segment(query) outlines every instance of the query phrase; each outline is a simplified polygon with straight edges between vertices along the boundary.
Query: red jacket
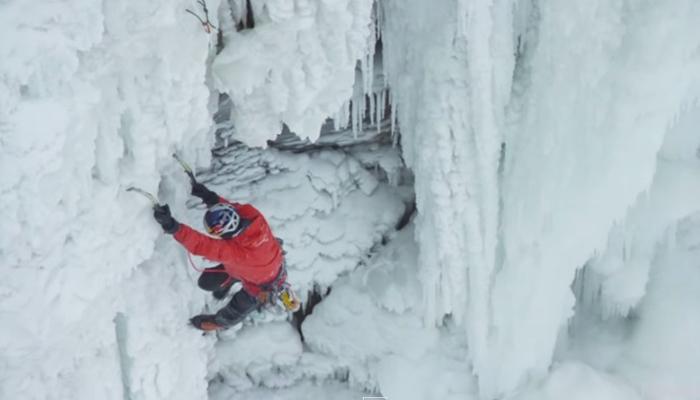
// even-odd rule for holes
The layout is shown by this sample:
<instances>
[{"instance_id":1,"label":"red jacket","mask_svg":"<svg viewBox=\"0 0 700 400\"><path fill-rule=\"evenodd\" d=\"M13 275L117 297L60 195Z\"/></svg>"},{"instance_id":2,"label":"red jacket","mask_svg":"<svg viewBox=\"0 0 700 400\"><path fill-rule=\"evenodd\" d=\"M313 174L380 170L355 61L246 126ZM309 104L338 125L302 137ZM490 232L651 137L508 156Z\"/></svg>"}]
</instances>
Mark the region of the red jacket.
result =
<instances>
[{"instance_id":1,"label":"red jacket","mask_svg":"<svg viewBox=\"0 0 700 400\"><path fill-rule=\"evenodd\" d=\"M257 295L260 290L259 285L269 283L276 278L283 261L282 249L262 214L255 208L248 204L232 203L220 197L221 202L226 202L234 206L242 219L250 222L239 235L229 239L212 238L193 229L189 225L181 224L174 236L190 253L201 256L213 261L222 263L227 273L242 282L246 291L253 295Z\"/></svg>"}]
</instances>

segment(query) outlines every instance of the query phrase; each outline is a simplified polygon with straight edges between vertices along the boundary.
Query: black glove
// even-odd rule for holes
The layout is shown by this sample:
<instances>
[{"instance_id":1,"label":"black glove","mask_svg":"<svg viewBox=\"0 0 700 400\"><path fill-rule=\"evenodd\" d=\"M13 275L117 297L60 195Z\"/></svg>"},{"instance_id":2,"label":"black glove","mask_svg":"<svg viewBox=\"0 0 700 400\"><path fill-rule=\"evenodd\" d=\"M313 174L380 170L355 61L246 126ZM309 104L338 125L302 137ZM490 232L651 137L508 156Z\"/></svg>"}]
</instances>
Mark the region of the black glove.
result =
<instances>
[{"instance_id":1,"label":"black glove","mask_svg":"<svg viewBox=\"0 0 700 400\"><path fill-rule=\"evenodd\" d=\"M201 198L207 206L211 206L217 204L219 201L219 196L214 192L210 190L203 184L196 181L192 181L192 186L191 195Z\"/></svg>"},{"instance_id":2,"label":"black glove","mask_svg":"<svg viewBox=\"0 0 700 400\"><path fill-rule=\"evenodd\" d=\"M163 205L155 205L153 208L154 212L153 213L155 220L161 225L163 229L166 233L173 234L178 231L179 227L179 223L172 217L171 213L167 204Z\"/></svg>"},{"instance_id":3,"label":"black glove","mask_svg":"<svg viewBox=\"0 0 700 400\"><path fill-rule=\"evenodd\" d=\"M190 324L196 328L205 331L211 331L216 330L224 328L215 321L215 315L200 314L195 316L190 319Z\"/></svg>"}]
</instances>

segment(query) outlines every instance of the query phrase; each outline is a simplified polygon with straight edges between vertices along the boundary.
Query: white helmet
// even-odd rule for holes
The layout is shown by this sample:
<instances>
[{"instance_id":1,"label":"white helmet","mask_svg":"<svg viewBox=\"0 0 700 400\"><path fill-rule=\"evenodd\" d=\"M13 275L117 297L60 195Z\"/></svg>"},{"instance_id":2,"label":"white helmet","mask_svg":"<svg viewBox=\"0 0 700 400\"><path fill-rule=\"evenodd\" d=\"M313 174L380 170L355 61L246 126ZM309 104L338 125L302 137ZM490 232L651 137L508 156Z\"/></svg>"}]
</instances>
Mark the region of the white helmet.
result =
<instances>
[{"instance_id":1,"label":"white helmet","mask_svg":"<svg viewBox=\"0 0 700 400\"><path fill-rule=\"evenodd\" d=\"M240 226L240 216L233 205L226 203L218 203L207 209L204 218L204 225L208 232L219 237L232 236L236 234Z\"/></svg>"}]
</instances>

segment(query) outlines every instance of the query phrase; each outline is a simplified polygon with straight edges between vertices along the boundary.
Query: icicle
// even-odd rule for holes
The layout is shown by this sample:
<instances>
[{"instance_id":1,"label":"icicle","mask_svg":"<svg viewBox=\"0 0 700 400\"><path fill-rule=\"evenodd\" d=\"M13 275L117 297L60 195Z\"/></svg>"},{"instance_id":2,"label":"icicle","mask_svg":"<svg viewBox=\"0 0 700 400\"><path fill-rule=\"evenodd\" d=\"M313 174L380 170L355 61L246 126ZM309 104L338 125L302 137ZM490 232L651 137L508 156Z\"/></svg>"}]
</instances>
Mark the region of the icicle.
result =
<instances>
[{"instance_id":1,"label":"icicle","mask_svg":"<svg viewBox=\"0 0 700 400\"><path fill-rule=\"evenodd\" d=\"M353 137L357 140L358 133L362 128L362 115L365 105L363 82L363 77L362 72L364 68L363 60L359 60L359 68L356 67L352 101L352 125Z\"/></svg>"},{"instance_id":2,"label":"icicle","mask_svg":"<svg viewBox=\"0 0 700 400\"><path fill-rule=\"evenodd\" d=\"M375 2L374 7L375 16L374 17L374 21L375 35L378 41L382 36L382 21L383 17L382 8L380 2Z\"/></svg>"},{"instance_id":3,"label":"icicle","mask_svg":"<svg viewBox=\"0 0 700 400\"><path fill-rule=\"evenodd\" d=\"M373 93L374 69L374 44L371 44L369 52L367 57L366 64L367 64L363 72L364 82L364 94L368 95Z\"/></svg>"},{"instance_id":4,"label":"icicle","mask_svg":"<svg viewBox=\"0 0 700 400\"><path fill-rule=\"evenodd\" d=\"M375 119L377 126L377 131L379 132L381 125L381 120L382 120L381 116L381 112L383 107L381 103L382 98L383 94L383 90L381 90L377 95L377 101L376 108Z\"/></svg>"},{"instance_id":5,"label":"icicle","mask_svg":"<svg viewBox=\"0 0 700 400\"><path fill-rule=\"evenodd\" d=\"M383 119L384 119L385 111L386 94L386 90L382 89L380 92L380 102L379 100L380 106L379 112L378 118L377 118L380 124Z\"/></svg>"},{"instance_id":6,"label":"icicle","mask_svg":"<svg viewBox=\"0 0 700 400\"><path fill-rule=\"evenodd\" d=\"M379 90L376 108L376 116L375 120L377 125L377 134L381 131L382 122L384 119L386 107L386 93L388 86L388 80L384 66L384 62L383 53L380 53L381 58L380 62L381 72L381 87ZM382 32L383 10L380 2L376 2L374 10L374 27L375 45L382 37Z\"/></svg>"},{"instance_id":7,"label":"icicle","mask_svg":"<svg viewBox=\"0 0 700 400\"><path fill-rule=\"evenodd\" d=\"M364 58L360 64L362 66L361 71L362 69L362 93L365 94L369 93L370 89L368 84L368 80L369 72L371 68L369 64L369 61L370 57L368 53L367 55L368 56Z\"/></svg>"},{"instance_id":8,"label":"icicle","mask_svg":"<svg viewBox=\"0 0 700 400\"><path fill-rule=\"evenodd\" d=\"M241 23L246 24L244 20L247 14L246 9L246 0L234 0L229 3L230 5L232 16L236 25Z\"/></svg>"},{"instance_id":9,"label":"icicle","mask_svg":"<svg viewBox=\"0 0 700 400\"><path fill-rule=\"evenodd\" d=\"M349 121L351 129L354 135L356 128L356 116L355 118L357 106L356 100L357 82L357 72L356 74L356 78L354 82L352 96L350 102L350 106L349 110L350 114L350 121Z\"/></svg>"},{"instance_id":10,"label":"icicle","mask_svg":"<svg viewBox=\"0 0 700 400\"><path fill-rule=\"evenodd\" d=\"M353 96L352 102L351 113L351 126L353 135L356 139L357 123L356 111L358 107L356 96Z\"/></svg>"},{"instance_id":11,"label":"icicle","mask_svg":"<svg viewBox=\"0 0 700 400\"><path fill-rule=\"evenodd\" d=\"M347 127L351 126L351 116L350 111L351 107L351 103L350 101L346 101L344 105L343 114L343 126L347 128Z\"/></svg>"},{"instance_id":12,"label":"icicle","mask_svg":"<svg viewBox=\"0 0 700 400\"><path fill-rule=\"evenodd\" d=\"M365 109L366 111L368 105L367 102L367 97L364 93L364 92L360 94L361 96L361 101L362 107L358 109L358 113L359 131L360 133L364 128L364 121Z\"/></svg>"},{"instance_id":13,"label":"icicle","mask_svg":"<svg viewBox=\"0 0 700 400\"><path fill-rule=\"evenodd\" d=\"M366 66L363 71L364 85L364 93L368 94L372 93L373 89L374 69L374 53L375 53L377 37L376 32L376 22L372 20L372 27L371 32L368 38L367 47ZM376 3L372 6L376 8Z\"/></svg>"},{"instance_id":14,"label":"icicle","mask_svg":"<svg viewBox=\"0 0 700 400\"><path fill-rule=\"evenodd\" d=\"M357 139L358 130L360 129L360 114L359 116L360 102L358 96L354 96L353 102L352 113L352 123L353 139Z\"/></svg>"},{"instance_id":15,"label":"icicle","mask_svg":"<svg viewBox=\"0 0 700 400\"><path fill-rule=\"evenodd\" d=\"M395 123L397 116L396 117L398 107L397 106L393 98L394 95L393 92L389 92L390 117L390 122L391 126L390 130L393 141L394 146L398 145L397 144L397 141L395 133Z\"/></svg>"},{"instance_id":16,"label":"icicle","mask_svg":"<svg viewBox=\"0 0 700 400\"><path fill-rule=\"evenodd\" d=\"M347 124L345 117L346 117L346 111L345 113L346 107L347 102L348 101L344 102L343 103L339 109L336 114L336 120L335 125L337 130L343 129L346 128Z\"/></svg>"},{"instance_id":17,"label":"icicle","mask_svg":"<svg viewBox=\"0 0 700 400\"><path fill-rule=\"evenodd\" d=\"M241 7L243 11L242 18L244 26L248 26L249 23L248 18L249 13L248 6L248 2L244 0L242 0L242 7Z\"/></svg>"},{"instance_id":18,"label":"icicle","mask_svg":"<svg viewBox=\"0 0 700 400\"><path fill-rule=\"evenodd\" d=\"M377 126L377 130L379 130L379 127L381 122L379 116L379 107L380 109L379 103L381 92L377 93L374 93L374 108L372 111L373 123Z\"/></svg>"}]
</instances>

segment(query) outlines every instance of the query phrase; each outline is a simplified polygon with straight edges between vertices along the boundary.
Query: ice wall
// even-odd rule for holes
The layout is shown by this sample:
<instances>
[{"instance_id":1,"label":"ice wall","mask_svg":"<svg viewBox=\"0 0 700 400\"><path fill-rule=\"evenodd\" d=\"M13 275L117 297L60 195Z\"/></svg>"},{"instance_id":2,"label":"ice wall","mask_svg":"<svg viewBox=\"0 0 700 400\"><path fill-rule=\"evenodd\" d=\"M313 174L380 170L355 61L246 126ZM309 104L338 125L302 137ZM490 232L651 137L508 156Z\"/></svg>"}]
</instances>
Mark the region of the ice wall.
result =
<instances>
[{"instance_id":1,"label":"ice wall","mask_svg":"<svg viewBox=\"0 0 700 400\"><path fill-rule=\"evenodd\" d=\"M0 398L52 399L201 398L206 394L205 367L200 343L180 319L187 314L191 296L182 296L191 286L182 269L174 269L170 257L143 265L153 253L155 241L162 233L150 219L148 202L123 190L129 183L157 193L162 173L177 171L169 155L178 148L190 159L208 160L209 91L205 83L206 61L210 51L209 37L184 9L193 5L188 1L39 3L7 1L0 4L0 60L0 214L0 267L3 277L0 283ZM164 199L173 200L164 189Z\"/></svg>"},{"instance_id":2,"label":"ice wall","mask_svg":"<svg viewBox=\"0 0 700 400\"><path fill-rule=\"evenodd\" d=\"M436 323L447 313L463 323L481 395L488 399L511 391L528 378L546 374L559 331L572 314L573 298L570 288L575 273L595 252L604 250L609 230L650 185L656 169L656 155L675 116L698 95L698 5L690 0L670 4L647 2L590 2L574 4L551 1L483 1L431 4L384 1L382 26L385 69L399 121L406 160L416 173L417 236L426 321ZM504 155L499 174L499 148L503 142Z\"/></svg>"},{"instance_id":3,"label":"ice wall","mask_svg":"<svg viewBox=\"0 0 700 400\"><path fill-rule=\"evenodd\" d=\"M489 320L489 285L495 262L498 221L498 165L504 120L503 115L510 88L513 58L508 49L512 48L512 30L506 3L490 4L483 2L442 2L438 4L422 2L385 1L383 11L384 67L401 131L401 142L407 164L416 173L417 221L417 241L420 246L419 265L425 303L423 313L428 324L440 323L444 315L450 314L465 327L471 345L470 354L474 363L479 366L486 361Z\"/></svg>"},{"instance_id":4,"label":"ice wall","mask_svg":"<svg viewBox=\"0 0 700 400\"><path fill-rule=\"evenodd\" d=\"M204 80L231 96L234 137L255 146L276 135L283 122L300 135L314 137L327 116L350 116L348 98L361 99L373 88L374 12L380 17L383 65L406 161L416 175L418 266L423 301L401 309L397 287L378 304L410 319L412 326L434 339L430 326L451 319L459 325L446 335L464 335L483 399L507 394L528 378L546 374L559 331L573 311L570 284L576 270L600 251L598 270L604 272L602 308L622 315L643 300L654 254L648 250L663 234L666 224L692 210L692 205L660 193L680 193L694 175L656 158L680 153L691 142L661 145L677 115L700 94L698 61L700 6L693 1L592 1L576 4L545 0L454 0L437 2L381 0L377 9L369 0L252 1L255 28L238 31L234 24L246 25L244 1L209 2L210 17L222 27L224 47L207 72L214 41L184 9L197 7L192 2L104 3L76 2L35 6L15 0L0 4L3 38L0 50L0 202L0 267L5 274L0 286L0 398L203 398L206 394L206 348L213 345L183 325L183 317L201 311L203 303L174 246L150 220L147 202L122 190L130 183L158 193L182 216L186 182L168 156L176 149L202 164L208 161L209 90ZM278 218L280 229L300 238L296 249L320 254L326 236L339 243L346 238L333 220L314 230L316 210L336 210L349 221L349 203L318 193L352 193L365 201L374 185L356 161L337 155L292 170L294 179L307 179L317 192L292 219ZM339 246L329 251L338 268L320 268L316 256L297 251L300 285L331 284L392 224L401 201L381 188L393 212L364 215L382 226L369 236L354 230L360 246L350 252ZM378 377L364 377L402 394L402 346L382 350L391 357ZM353 288L325 307L329 315L363 291ZM646 216L663 206L678 207L652 221L653 229L638 235L629 232L648 228ZM322 320L307 331L320 348L328 341ZM267 197L254 191L267 184L295 192L281 177L261 186L250 185L249 198ZM616 264L617 251L631 242L636 259ZM568 366L558 372L561 381L589 372ZM641 348L655 335L649 328L637 336ZM283 208L271 197L262 201L272 214ZM401 275L395 264L375 273ZM354 126L361 122L360 107L353 107ZM656 310L645 324L652 326L662 312ZM414 347L423 350L429 339L417 339ZM625 226L609 230L626 215ZM647 310L667 309L650 302ZM428 327L419 327L418 312ZM467 372L460 357L458 370Z\"/></svg>"},{"instance_id":5,"label":"ice wall","mask_svg":"<svg viewBox=\"0 0 700 400\"><path fill-rule=\"evenodd\" d=\"M644 2L630 4L598 2L575 5L540 1L537 41L527 64L527 89L516 101L523 105L519 120L508 128L506 159L503 181L503 264L495 279L492 297L494 333L492 364L482 375L483 393L497 393L514 387L530 373L541 375L547 371L558 330L572 313L573 297L569 287L576 269L597 251L603 251L610 228L651 184L657 166L656 157L675 117L698 96L697 83L700 78L698 47L700 7L694 1L671 4Z\"/></svg>"},{"instance_id":6,"label":"ice wall","mask_svg":"<svg viewBox=\"0 0 700 400\"><path fill-rule=\"evenodd\" d=\"M606 248L587 263L578 291L580 304L595 311L604 318L626 316L636 307L643 298L649 285L650 271L658 252L658 245L665 240L669 230L679 221L700 209L700 193L697 150L700 146L700 108L696 102L682 109L667 132L662 146L657 155L657 164L652 183L646 192L637 197L635 204L629 208L625 217L610 231Z\"/></svg>"}]
</instances>

